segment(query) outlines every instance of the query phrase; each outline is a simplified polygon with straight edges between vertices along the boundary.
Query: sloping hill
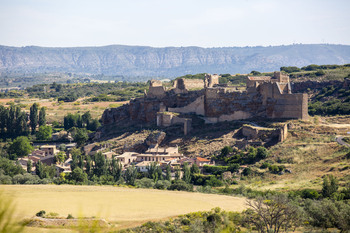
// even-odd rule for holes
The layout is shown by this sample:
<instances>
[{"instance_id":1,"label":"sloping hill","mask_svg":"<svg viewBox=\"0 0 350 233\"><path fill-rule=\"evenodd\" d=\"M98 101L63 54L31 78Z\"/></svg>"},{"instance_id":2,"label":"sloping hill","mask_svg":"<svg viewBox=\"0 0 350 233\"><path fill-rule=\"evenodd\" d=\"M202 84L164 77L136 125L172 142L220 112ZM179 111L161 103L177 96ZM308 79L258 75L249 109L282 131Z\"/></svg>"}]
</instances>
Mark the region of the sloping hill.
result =
<instances>
[{"instance_id":1,"label":"sloping hill","mask_svg":"<svg viewBox=\"0 0 350 233\"><path fill-rule=\"evenodd\" d=\"M49 48L31 46L25 47L14 47L0 46L0 72L4 74L13 72L26 73L63 72L83 73L113 75L175 77L191 73L248 73L253 70L264 71L276 71L282 66L305 66L311 64L341 64L350 63L350 45L329 45L325 44L305 45L299 44L297 45L261 47L236 47L214 48L186 47L169 47L161 48L115 45L100 47Z\"/></svg>"}]
</instances>

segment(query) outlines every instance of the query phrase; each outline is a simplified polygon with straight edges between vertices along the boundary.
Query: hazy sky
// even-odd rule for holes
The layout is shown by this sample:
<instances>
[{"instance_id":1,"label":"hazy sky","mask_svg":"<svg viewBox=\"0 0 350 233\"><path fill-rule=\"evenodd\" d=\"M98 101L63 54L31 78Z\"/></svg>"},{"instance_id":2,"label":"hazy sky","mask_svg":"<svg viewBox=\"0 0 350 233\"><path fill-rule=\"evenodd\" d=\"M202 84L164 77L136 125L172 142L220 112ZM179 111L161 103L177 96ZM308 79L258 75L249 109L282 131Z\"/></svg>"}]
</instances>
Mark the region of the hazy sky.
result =
<instances>
[{"instance_id":1,"label":"hazy sky","mask_svg":"<svg viewBox=\"0 0 350 233\"><path fill-rule=\"evenodd\" d=\"M350 0L344 0L94 0L0 0L0 45L19 46L35 45L49 47L98 46L116 44L156 46L154 47L177 46L223 47L230 46L283 45L297 43L313 43L350 44Z\"/></svg>"}]
</instances>

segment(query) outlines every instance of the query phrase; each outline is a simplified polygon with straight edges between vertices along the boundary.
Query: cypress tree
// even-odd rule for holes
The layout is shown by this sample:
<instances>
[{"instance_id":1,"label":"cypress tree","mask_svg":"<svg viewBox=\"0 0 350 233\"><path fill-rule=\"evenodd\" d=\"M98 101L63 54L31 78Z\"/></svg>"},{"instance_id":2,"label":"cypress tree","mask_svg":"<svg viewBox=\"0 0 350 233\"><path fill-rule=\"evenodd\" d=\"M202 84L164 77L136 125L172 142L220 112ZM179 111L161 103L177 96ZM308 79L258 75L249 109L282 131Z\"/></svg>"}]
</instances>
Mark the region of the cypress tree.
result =
<instances>
[{"instance_id":1,"label":"cypress tree","mask_svg":"<svg viewBox=\"0 0 350 233\"><path fill-rule=\"evenodd\" d=\"M30 173L31 173L32 167L32 161L28 159L27 166L27 172Z\"/></svg>"},{"instance_id":2,"label":"cypress tree","mask_svg":"<svg viewBox=\"0 0 350 233\"><path fill-rule=\"evenodd\" d=\"M39 104L35 103L30 107L30 125L32 133L33 135L35 132L36 128L38 124L38 105Z\"/></svg>"},{"instance_id":3,"label":"cypress tree","mask_svg":"<svg viewBox=\"0 0 350 233\"><path fill-rule=\"evenodd\" d=\"M46 124L46 111L44 107L43 106L40 110L39 115L39 120L38 122L39 126L45 126Z\"/></svg>"},{"instance_id":4,"label":"cypress tree","mask_svg":"<svg viewBox=\"0 0 350 233\"><path fill-rule=\"evenodd\" d=\"M166 180L171 181L171 168L169 164L168 164L166 168Z\"/></svg>"},{"instance_id":5,"label":"cypress tree","mask_svg":"<svg viewBox=\"0 0 350 233\"><path fill-rule=\"evenodd\" d=\"M9 111L7 123L7 127L6 125L8 135L11 137L15 137L15 133L16 117L16 111L14 106L12 105L11 104Z\"/></svg>"}]
</instances>

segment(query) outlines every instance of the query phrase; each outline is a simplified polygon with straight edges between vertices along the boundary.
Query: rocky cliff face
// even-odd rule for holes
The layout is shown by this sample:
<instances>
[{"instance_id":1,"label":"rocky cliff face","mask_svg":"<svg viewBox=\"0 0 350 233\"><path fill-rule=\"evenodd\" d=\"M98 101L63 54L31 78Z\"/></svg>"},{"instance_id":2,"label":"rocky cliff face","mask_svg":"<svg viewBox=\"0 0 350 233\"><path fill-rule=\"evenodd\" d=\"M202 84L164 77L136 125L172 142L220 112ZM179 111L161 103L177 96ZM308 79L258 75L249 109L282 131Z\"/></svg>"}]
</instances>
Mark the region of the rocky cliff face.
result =
<instances>
[{"instance_id":1,"label":"rocky cliff face","mask_svg":"<svg viewBox=\"0 0 350 233\"><path fill-rule=\"evenodd\" d=\"M0 46L0 72L4 73L9 72L66 72L134 76L146 76L175 77L191 73L247 73L253 70L266 71L278 70L282 66L303 66L311 64L339 64L350 63L350 46L342 45L301 45L258 47L237 47L215 48L185 47L174 47L158 48L135 46L112 45L114 46L96 47L52 48L37 47L33 46L25 47L14 47Z\"/></svg>"}]
</instances>

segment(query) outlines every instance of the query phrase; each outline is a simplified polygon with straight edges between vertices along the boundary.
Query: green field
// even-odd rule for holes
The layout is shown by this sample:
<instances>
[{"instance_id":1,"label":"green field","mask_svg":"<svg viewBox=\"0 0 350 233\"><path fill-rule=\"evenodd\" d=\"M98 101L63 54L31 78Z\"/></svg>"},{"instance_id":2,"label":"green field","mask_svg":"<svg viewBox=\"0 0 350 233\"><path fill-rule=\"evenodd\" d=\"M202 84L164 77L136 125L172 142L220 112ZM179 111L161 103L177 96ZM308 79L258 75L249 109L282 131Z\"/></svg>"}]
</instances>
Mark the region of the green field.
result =
<instances>
[{"instance_id":1,"label":"green field","mask_svg":"<svg viewBox=\"0 0 350 233\"><path fill-rule=\"evenodd\" d=\"M226 210L235 211L240 211L244 210L245 199L243 198L220 195L197 193L173 191L165 191L150 189L142 189L124 188L109 186L73 186L63 185L59 186L53 185L0 185L0 189L7 195L13 198L16 205L16 210L15 215L17 219L21 219L34 216L39 210L44 210L48 213L55 212L62 216L66 216L71 213L74 216L90 217L95 216L117 224L121 227L133 226L149 220L157 220L192 212L205 210L209 210L215 207L219 207ZM44 233L49 229L42 229ZM26 230L30 233L30 228Z\"/></svg>"}]
</instances>

